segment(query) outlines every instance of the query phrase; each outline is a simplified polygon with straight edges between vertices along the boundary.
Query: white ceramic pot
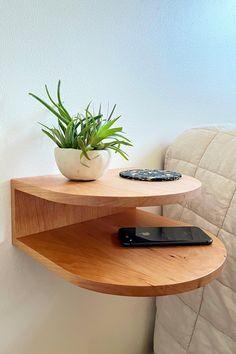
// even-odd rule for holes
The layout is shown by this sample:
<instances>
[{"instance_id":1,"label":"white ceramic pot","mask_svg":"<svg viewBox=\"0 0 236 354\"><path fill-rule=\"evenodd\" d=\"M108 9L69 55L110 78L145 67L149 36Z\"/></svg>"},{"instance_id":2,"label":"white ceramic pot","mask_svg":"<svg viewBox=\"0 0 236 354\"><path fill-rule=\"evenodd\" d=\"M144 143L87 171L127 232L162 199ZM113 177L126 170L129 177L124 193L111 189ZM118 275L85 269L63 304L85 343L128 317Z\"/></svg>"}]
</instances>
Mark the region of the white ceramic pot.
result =
<instances>
[{"instance_id":1,"label":"white ceramic pot","mask_svg":"<svg viewBox=\"0 0 236 354\"><path fill-rule=\"evenodd\" d=\"M84 155L81 159L81 150L73 149L64 149L57 147L55 149L55 157L57 165L61 173L67 178L71 180L79 180L88 181L95 180L102 176L104 172L108 166L110 161L110 150L96 150L87 152L90 159L89 161Z\"/></svg>"}]
</instances>

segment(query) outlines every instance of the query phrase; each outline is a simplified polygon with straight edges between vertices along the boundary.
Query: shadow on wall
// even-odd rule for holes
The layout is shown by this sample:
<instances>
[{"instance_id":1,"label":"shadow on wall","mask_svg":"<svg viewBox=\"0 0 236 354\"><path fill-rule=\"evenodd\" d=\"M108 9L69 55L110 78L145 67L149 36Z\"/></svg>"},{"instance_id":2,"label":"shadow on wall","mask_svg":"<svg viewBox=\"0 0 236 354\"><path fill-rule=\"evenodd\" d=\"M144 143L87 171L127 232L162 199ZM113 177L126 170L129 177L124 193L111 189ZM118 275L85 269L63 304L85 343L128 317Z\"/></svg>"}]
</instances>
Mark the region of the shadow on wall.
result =
<instances>
[{"instance_id":1,"label":"shadow on wall","mask_svg":"<svg viewBox=\"0 0 236 354\"><path fill-rule=\"evenodd\" d=\"M68 353L73 354L110 353L114 354L127 353L127 348L131 347L131 351L140 354L151 352L153 331L154 301L147 302L145 298L126 298L96 293L81 289L58 278L13 247L6 241L0 246L0 255L1 265L0 269L1 285L0 302L1 354L63 354Z\"/></svg>"},{"instance_id":2,"label":"shadow on wall","mask_svg":"<svg viewBox=\"0 0 236 354\"><path fill-rule=\"evenodd\" d=\"M93 353L100 354L126 354L129 347L131 353L142 354L151 352L155 310L154 299L148 302L146 298L136 298L106 295L84 290L66 282L48 271L11 245L10 185L9 181L2 181L0 185L1 233L5 237L0 246L0 277L1 281L0 302L0 323L1 335L0 354L66 354L89 354Z\"/></svg>"},{"instance_id":3,"label":"shadow on wall","mask_svg":"<svg viewBox=\"0 0 236 354\"><path fill-rule=\"evenodd\" d=\"M0 157L2 169L0 179L0 235L1 239L0 248L0 277L1 281L0 302L0 327L1 333L0 354L66 354L92 354L126 354L129 348L129 353L141 354L148 353L152 350L152 344L155 310L154 299L121 297L95 293L79 288L68 283L48 271L11 245L10 178L41 174L54 173L52 160L54 164L53 148L49 148L49 143L41 137L42 145L38 139L38 135L32 135L32 128L23 130L18 137L16 126L15 129L16 139L9 138L11 129L2 132L6 145L1 138L2 153ZM50 150L53 158L47 158ZM37 155L37 163L34 162Z\"/></svg>"},{"instance_id":4,"label":"shadow on wall","mask_svg":"<svg viewBox=\"0 0 236 354\"><path fill-rule=\"evenodd\" d=\"M11 236L10 238L11 232L11 216L10 205L11 201L10 186L10 182L8 181L0 181L0 217L1 215L0 222L0 242L4 241L4 240L10 243L11 241Z\"/></svg>"},{"instance_id":5,"label":"shadow on wall","mask_svg":"<svg viewBox=\"0 0 236 354\"><path fill-rule=\"evenodd\" d=\"M135 166L142 168L163 168L164 164L164 159L165 153L168 147L166 144L159 144L157 145L145 153L145 156L141 156L137 158Z\"/></svg>"}]
</instances>

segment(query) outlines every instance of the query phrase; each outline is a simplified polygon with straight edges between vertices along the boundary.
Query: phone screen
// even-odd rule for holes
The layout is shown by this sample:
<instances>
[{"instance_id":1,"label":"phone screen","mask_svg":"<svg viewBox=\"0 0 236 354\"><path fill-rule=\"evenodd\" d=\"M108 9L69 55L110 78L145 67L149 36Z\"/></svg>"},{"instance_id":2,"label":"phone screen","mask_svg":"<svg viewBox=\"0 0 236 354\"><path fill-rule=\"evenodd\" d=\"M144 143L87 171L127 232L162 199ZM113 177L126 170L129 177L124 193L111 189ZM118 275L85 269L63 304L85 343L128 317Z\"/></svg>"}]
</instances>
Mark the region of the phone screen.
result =
<instances>
[{"instance_id":1,"label":"phone screen","mask_svg":"<svg viewBox=\"0 0 236 354\"><path fill-rule=\"evenodd\" d=\"M199 237L201 234L201 230L193 228L179 227L161 227L157 228L136 228L135 235L144 239L148 241L179 241L194 240L195 238L199 239Z\"/></svg>"},{"instance_id":2,"label":"phone screen","mask_svg":"<svg viewBox=\"0 0 236 354\"><path fill-rule=\"evenodd\" d=\"M120 239L123 245L125 241L131 245L135 245L155 244L172 244L211 244L212 240L204 231L199 228L195 227L189 227L147 227L127 228L123 228L119 230Z\"/></svg>"}]
</instances>

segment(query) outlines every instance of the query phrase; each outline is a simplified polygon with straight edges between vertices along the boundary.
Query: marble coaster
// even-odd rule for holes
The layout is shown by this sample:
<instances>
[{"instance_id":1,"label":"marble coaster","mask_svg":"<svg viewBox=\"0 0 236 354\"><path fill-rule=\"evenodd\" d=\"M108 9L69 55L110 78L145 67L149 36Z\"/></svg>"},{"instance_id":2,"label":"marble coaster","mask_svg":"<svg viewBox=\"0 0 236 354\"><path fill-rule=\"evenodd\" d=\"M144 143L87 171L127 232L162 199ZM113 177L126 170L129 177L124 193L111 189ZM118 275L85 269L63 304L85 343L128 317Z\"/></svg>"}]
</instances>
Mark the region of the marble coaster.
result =
<instances>
[{"instance_id":1,"label":"marble coaster","mask_svg":"<svg viewBox=\"0 0 236 354\"><path fill-rule=\"evenodd\" d=\"M178 172L172 171L163 170L149 169L132 169L134 170L129 170L123 171L119 173L120 177L134 180L145 181L172 181L180 179L182 176L182 174Z\"/></svg>"}]
</instances>

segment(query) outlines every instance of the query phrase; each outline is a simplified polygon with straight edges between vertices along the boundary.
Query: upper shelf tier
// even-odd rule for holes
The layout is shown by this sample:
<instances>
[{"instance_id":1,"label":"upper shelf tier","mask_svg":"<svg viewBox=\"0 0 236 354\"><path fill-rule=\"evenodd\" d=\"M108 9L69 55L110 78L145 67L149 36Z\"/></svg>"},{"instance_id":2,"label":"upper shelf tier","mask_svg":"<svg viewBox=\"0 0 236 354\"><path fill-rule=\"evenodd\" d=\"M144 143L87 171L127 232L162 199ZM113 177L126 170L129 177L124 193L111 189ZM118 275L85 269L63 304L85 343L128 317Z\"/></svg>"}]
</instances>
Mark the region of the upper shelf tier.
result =
<instances>
[{"instance_id":1,"label":"upper shelf tier","mask_svg":"<svg viewBox=\"0 0 236 354\"><path fill-rule=\"evenodd\" d=\"M84 182L79 182L69 181L61 175L55 175L31 177L16 179L12 181L14 188L23 192L54 202L73 205L88 206L101 206L124 207L153 206L168 204L173 204L196 197L200 192L201 182L192 177L183 175L181 179L175 181L161 182L146 182L129 180L119 177L119 169L107 170L105 175L96 181Z\"/></svg>"}]
</instances>

